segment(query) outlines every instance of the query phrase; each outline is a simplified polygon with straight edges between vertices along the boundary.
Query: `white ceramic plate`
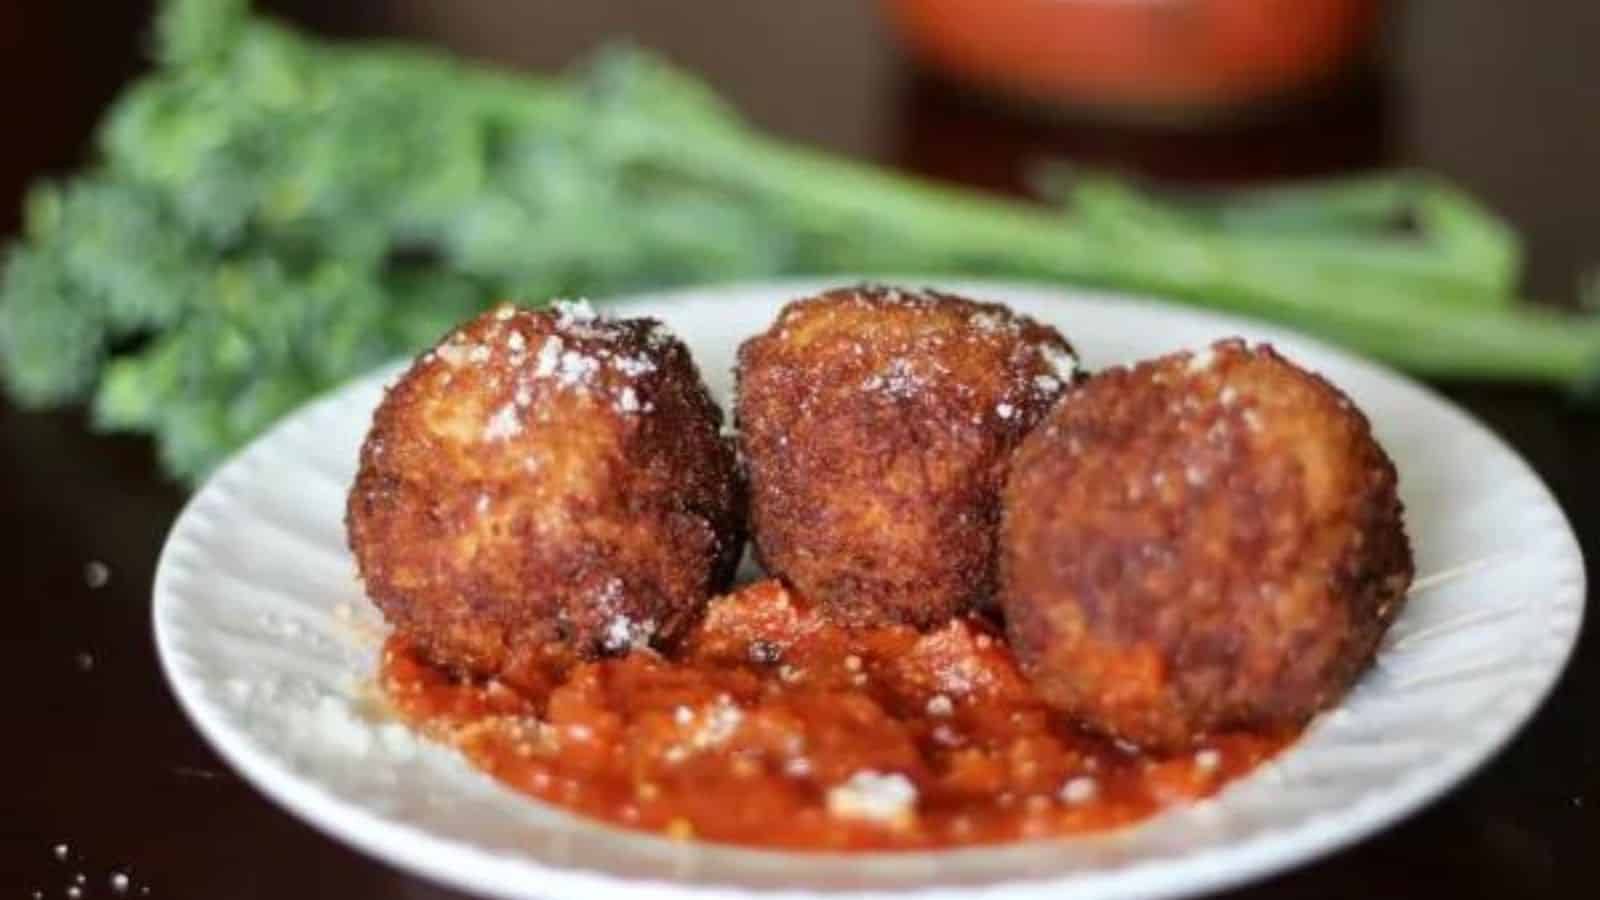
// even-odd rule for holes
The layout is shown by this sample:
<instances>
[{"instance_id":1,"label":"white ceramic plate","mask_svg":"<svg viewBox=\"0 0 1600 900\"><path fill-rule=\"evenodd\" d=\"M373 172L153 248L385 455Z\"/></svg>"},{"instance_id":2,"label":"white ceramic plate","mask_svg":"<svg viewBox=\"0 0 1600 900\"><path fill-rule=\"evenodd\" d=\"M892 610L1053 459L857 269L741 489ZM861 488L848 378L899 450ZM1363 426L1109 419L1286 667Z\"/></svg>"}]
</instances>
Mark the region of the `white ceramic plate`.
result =
<instances>
[{"instance_id":1,"label":"white ceramic plate","mask_svg":"<svg viewBox=\"0 0 1600 900\"><path fill-rule=\"evenodd\" d=\"M1409 380L1305 338L1257 323L1149 302L1013 285L955 284L951 289L1000 302L1061 328L1094 368L1238 335L1272 341L1290 357L1329 376L1363 406L1398 465L1420 579L1377 662L1339 709L1318 719L1294 748L1214 799L1110 836L950 852L864 855L793 855L673 842L598 825L505 791L452 753L374 717L369 691L381 626L362 594L343 540L342 509L368 419L395 367L361 378L292 415L224 466L183 511L166 543L155 583L154 622L160 657L180 701L199 729L246 778L309 824L397 866L466 890L504 897L723 898L757 892L795 898L840 893L920 891L931 897L990 895L1093 898L1178 896L1236 884L1295 865L1371 834L1441 794L1490 757L1534 711L1557 677L1579 632L1585 576L1577 542L1547 489L1510 449L1462 412ZM738 342L767 326L782 303L819 286L797 282L697 290L631 300L627 313L660 317L686 339L714 390L725 400Z\"/></svg>"}]
</instances>

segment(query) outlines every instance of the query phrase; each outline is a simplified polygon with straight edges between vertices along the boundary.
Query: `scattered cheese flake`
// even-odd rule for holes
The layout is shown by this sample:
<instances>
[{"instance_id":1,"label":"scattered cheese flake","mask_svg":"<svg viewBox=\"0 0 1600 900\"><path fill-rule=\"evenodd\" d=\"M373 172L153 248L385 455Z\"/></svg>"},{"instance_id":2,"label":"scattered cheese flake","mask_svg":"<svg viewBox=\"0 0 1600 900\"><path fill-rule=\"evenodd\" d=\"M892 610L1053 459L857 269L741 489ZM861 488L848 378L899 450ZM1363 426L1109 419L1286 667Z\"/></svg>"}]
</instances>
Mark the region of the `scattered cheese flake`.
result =
<instances>
[{"instance_id":1,"label":"scattered cheese flake","mask_svg":"<svg viewBox=\"0 0 1600 900\"><path fill-rule=\"evenodd\" d=\"M999 418L1003 420L1007 420L1011 419L1015 412L1015 408L1012 404L1002 402L996 406L996 413Z\"/></svg>"},{"instance_id":2,"label":"scattered cheese flake","mask_svg":"<svg viewBox=\"0 0 1600 900\"><path fill-rule=\"evenodd\" d=\"M55 858L59 861L63 861L67 860L70 854L70 849L68 845L64 843L58 843L52 848L52 852Z\"/></svg>"},{"instance_id":3,"label":"scattered cheese flake","mask_svg":"<svg viewBox=\"0 0 1600 900\"><path fill-rule=\"evenodd\" d=\"M109 886L114 893L121 894L125 894L128 890L130 886L130 880L128 876L121 872L113 872L109 878Z\"/></svg>"},{"instance_id":4,"label":"scattered cheese flake","mask_svg":"<svg viewBox=\"0 0 1600 900\"><path fill-rule=\"evenodd\" d=\"M952 715L954 707L950 698L943 694L938 694L927 700L926 711L930 716L945 717Z\"/></svg>"},{"instance_id":5,"label":"scattered cheese flake","mask_svg":"<svg viewBox=\"0 0 1600 900\"><path fill-rule=\"evenodd\" d=\"M468 360L475 364L482 364L487 362L491 356L491 351L489 347L485 345L479 344L472 347L468 354Z\"/></svg>"},{"instance_id":6,"label":"scattered cheese flake","mask_svg":"<svg viewBox=\"0 0 1600 900\"><path fill-rule=\"evenodd\" d=\"M512 352L520 354L526 350L526 340L521 332L512 330L507 337L507 345Z\"/></svg>"},{"instance_id":7,"label":"scattered cheese flake","mask_svg":"<svg viewBox=\"0 0 1600 900\"><path fill-rule=\"evenodd\" d=\"M654 322L650 328L648 339L653 346L660 347L676 341L676 334L662 322Z\"/></svg>"},{"instance_id":8,"label":"scattered cheese flake","mask_svg":"<svg viewBox=\"0 0 1600 900\"><path fill-rule=\"evenodd\" d=\"M1016 323L999 313L986 311L973 315L968 322L978 331L989 334L996 334L1004 332L1016 333Z\"/></svg>"},{"instance_id":9,"label":"scattered cheese flake","mask_svg":"<svg viewBox=\"0 0 1600 900\"><path fill-rule=\"evenodd\" d=\"M1099 788L1098 783L1093 777L1080 775L1069 779L1060 790L1059 795L1062 800L1073 805L1080 805L1094 799L1098 794Z\"/></svg>"},{"instance_id":10,"label":"scattered cheese flake","mask_svg":"<svg viewBox=\"0 0 1600 900\"><path fill-rule=\"evenodd\" d=\"M1062 384L1061 380L1053 376L1047 375L1040 375L1033 378L1033 383L1037 391L1044 394L1053 394L1057 392L1062 388Z\"/></svg>"},{"instance_id":11,"label":"scattered cheese flake","mask_svg":"<svg viewBox=\"0 0 1600 900\"><path fill-rule=\"evenodd\" d=\"M521 432L522 425L517 413L517 406L513 403L502 407L493 414L484 428L483 437L484 441L491 441L502 440L513 436Z\"/></svg>"},{"instance_id":12,"label":"scattered cheese flake","mask_svg":"<svg viewBox=\"0 0 1600 900\"><path fill-rule=\"evenodd\" d=\"M1054 344L1039 344L1038 349L1039 354L1057 377L1064 381L1070 382L1076 375L1078 368L1078 360L1072 353Z\"/></svg>"},{"instance_id":13,"label":"scattered cheese flake","mask_svg":"<svg viewBox=\"0 0 1600 900\"><path fill-rule=\"evenodd\" d=\"M652 618L637 622L625 615L618 614L613 616L608 622L602 643L606 650L613 653L631 649L641 649L647 646L657 627L656 623Z\"/></svg>"},{"instance_id":14,"label":"scattered cheese flake","mask_svg":"<svg viewBox=\"0 0 1600 900\"><path fill-rule=\"evenodd\" d=\"M679 705L674 712L674 718L677 724L686 726L692 722L694 718L693 710L689 707L684 705Z\"/></svg>"},{"instance_id":15,"label":"scattered cheese flake","mask_svg":"<svg viewBox=\"0 0 1600 900\"><path fill-rule=\"evenodd\" d=\"M252 683L238 677L229 677L224 681L224 685L235 698L242 701L248 698L253 691Z\"/></svg>"},{"instance_id":16,"label":"scattered cheese flake","mask_svg":"<svg viewBox=\"0 0 1600 900\"><path fill-rule=\"evenodd\" d=\"M352 714L348 705L334 696L326 695L319 699L314 711L314 722L320 739L328 745L352 756L363 756L372 748L373 731Z\"/></svg>"},{"instance_id":17,"label":"scattered cheese flake","mask_svg":"<svg viewBox=\"0 0 1600 900\"><path fill-rule=\"evenodd\" d=\"M695 734L691 736L691 742L698 750L724 743L737 731L743 719L743 711L731 701L727 695L721 695L706 715L700 727Z\"/></svg>"},{"instance_id":18,"label":"scattered cheese flake","mask_svg":"<svg viewBox=\"0 0 1600 900\"><path fill-rule=\"evenodd\" d=\"M564 348L563 340L558 336L549 336L541 346L535 361L534 377L547 378L555 373Z\"/></svg>"},{"instance_id":19,"label":"scattered cheese flake","mask_svg":"<svg viewBox=\"0 0 1600 900\"><path fill-rule=\"evenodd\" d=\"M904 358L896 358L890 362L886 371L871 376L862 383L862 388L871 391L879 391L892 397L908 398L913 396L926 385L924 379L912 369L909 361Z\"/></svg>"},{"instance_id":20,"label":"scattered cheese flake","mask_svg":"<svg viewBox=\"0 0 1600 900\"><path fill-rule=\"evenodd\" d=\"M587 383L600 367L599 360L573 350L567 350L561 354L557 371L558 379L563 385L572 386Z\"/></svg>"},{"instance_id":21,"label":"scattered cheese flake","mask_svg":"<svg viewBox=\"0 0 1600 900\"><path fill-rule=\"evenodd\" d=\"M468 350L459 343L450 342L438 347L435 353L440 360L453 367L460 367L466 364L468 360Z\"/></svg>"},{"instance_id":22,"label":"scattered cheese flake","mask_svg":"<svg viewBox=\"0 0 1600 900\"><path fill-rule=\"evenodd\" d=\"M747 649L747 655L751 662L761 665L770 665L779 661L782 655L782 647L775 642L763 640L755 640L750 643Z\"/></svg>"},{"instance_id":23,"label":"scattered cheese flake","mask_svg":"<svg viewBox=\"0 0 1600 900\"><path fill-rule=\"evenodd\" d=\"M1210 368L1216 359L1212 347L1208 347L1191 355L1186 366L1187 371L1191 373L1198 373Z\"/></svg>"},{"instance_id":24,"label":"scattered cheese flake","mask_svg":"<svg viewBox=\"0 0 1600 900\"><path fill-rule=\"evenodd\" d=\"M617 400L617 409L624 414L635 414L641 411L642 405L634 388L630 386L624 386L619 393Z\"/></svg>"},{"instance_id":25,"label":"scattered cheese flake","mask_svg":"<svg viewBox=\"0 0 1600 900\"><path fill-rule=\"evenodd\" d=\"M575 322L581 322L595 319L598 315L589 300L581 298L573 301L558 300L553 303L558 315L558 323L562 325L568 325Z\"/></svg>"},{"instance_id":26,"label":"scattered cheese flake","mask_svg":"<svg viewBox=\"0 0 1600 900\"><path fill-rule=\"evenodd\" d=\"M860 770L845 782L831 788L827 794L828 812L835 817L859 819L892 824L906 823L913 814L918 791L915 786L905 775L898 773L883 774L873 770Z\"/></svg>"},{"instance_id":27,"label":"scattered cheese flake","mask_svg":"<svg viewBox=\"0 0 1600 900\"><path fill-rule=\"evenodd\" d=\"M111 569L104 563L97 560L92 560L84 566L84 578L87 585L90 589L98 589L103 587L110 581Z\"/></svg>"},{"instance_id":28,"label":"scattered cheese flake","mask_svg":"<svg viewBox=\"0 0 1600 900\"><path fill-rule=\"evenodd\" d=\"M416 755L418 748L416 736L408 727L396 722L389 722L377 727L378 742L389 754L398 759L407 760Z\"/></svg>"},{"instance_id":29,"label":"scattered cheese flake","mask_svg":"<svg viewBox=\"0 0 1600 900\"><path fill-rule=\"evenodd\" d=\"M644 357L627 356L629 357L618 357L613 363L619 372L629 377L638 377L656 370L656 366L652 361Z\"/></svg>"},{"instance_id":30,"label":"scattered cheese flake","mask_svg":"<svg viewBox=\"0 0 1600 900\"><path fill-rule=\"evenodd\" d=\"M1237 392L1232 386L1224 386L1219 392L1218 399L1221 404L1225 406L1232 405L1237 399Z\"/></svg>"},{"instance_id":31,"label":"scattered cheese flake","mask_svg":"<svg viewBox=\"0 0 1600 900\"><path fill-rule=\"evenodd\" d=\"M1208 748L1200 751L1195 755L1195 763L1202 771L1212 771L1217 769L1221 763L1221 755L1217 750Z\"/></svg>"}]
</instances>

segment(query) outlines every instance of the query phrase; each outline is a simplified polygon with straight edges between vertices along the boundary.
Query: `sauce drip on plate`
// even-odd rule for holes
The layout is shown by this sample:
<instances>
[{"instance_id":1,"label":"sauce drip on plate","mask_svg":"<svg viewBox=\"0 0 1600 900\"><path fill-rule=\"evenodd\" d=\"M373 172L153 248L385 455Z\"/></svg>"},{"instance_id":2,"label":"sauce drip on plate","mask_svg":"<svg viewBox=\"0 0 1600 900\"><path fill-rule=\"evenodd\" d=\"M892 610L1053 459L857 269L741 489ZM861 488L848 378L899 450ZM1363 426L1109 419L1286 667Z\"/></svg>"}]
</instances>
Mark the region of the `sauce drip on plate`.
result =
<instances>
[{"instance_id":1,"label":"sauce drip on plate","mask_svg":"<svg viewBox=\"0 0 1600 900\"><path fill-rule=\"evenodd\" d=\"M399 634L385 646L379 682L391 705L410 723L458 747L473 763L517 791L610 823L676 837L768 848L847 851L957 847L1101 831L1136 822L1170 805L1203 798L1285 748L1297 734L1222 734L1184 755L1160 759L1078 731L1042 705L1022 676L1002 636L980 619L959 619L928 634L897 626L850 630L838 626L776 582L763 580L712 602L702 621L671 660L646 649L592 663L552 656L520 663L496 680L463 679L430 664Z\"/></svg>"}]
</instances>

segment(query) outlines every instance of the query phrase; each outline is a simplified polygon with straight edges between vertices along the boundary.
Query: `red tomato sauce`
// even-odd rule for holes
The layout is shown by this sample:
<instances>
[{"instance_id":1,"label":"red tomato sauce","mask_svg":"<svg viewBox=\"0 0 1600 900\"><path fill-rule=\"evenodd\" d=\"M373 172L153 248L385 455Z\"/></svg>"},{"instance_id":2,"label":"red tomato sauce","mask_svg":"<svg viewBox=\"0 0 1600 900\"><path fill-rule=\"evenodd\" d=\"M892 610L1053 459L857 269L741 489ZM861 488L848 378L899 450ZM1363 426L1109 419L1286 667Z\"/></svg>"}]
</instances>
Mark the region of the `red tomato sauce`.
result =
<instances>
[{"instance_id":1,"label":"red tomato sauce","mask_svg":"<svg viewBox=\"0 0 1600 900\"><path fill-rule=\"evenodd\" d=\"M713 601L700 625L671 660L648 650L602 661L578 662L559 654L493 680L462 679L427 662L403 636L392 637L384 649L379 682L392 707L411 724L458 747L472 763L521 793L616 825L675 837L767 848L843 851L958 847L1101 831L1134 823L1172 805L1206 797L1286 747L1297 734L1219 734L1194 752L1162 759L1078 731L1038 701L1000 634L980 619L961 619L928 634L902 627L850 630L838 627L775 581L762 581Z\"/></svg>"}]
</instances>

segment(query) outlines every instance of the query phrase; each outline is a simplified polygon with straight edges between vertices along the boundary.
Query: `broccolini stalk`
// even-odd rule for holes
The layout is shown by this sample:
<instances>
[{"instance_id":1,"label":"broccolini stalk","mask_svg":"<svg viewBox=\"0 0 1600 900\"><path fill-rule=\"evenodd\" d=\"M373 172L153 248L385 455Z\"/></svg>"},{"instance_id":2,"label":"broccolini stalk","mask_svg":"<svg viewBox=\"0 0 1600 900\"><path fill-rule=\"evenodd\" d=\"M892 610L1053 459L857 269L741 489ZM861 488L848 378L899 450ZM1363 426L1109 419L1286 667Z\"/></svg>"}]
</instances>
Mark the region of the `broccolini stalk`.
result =
<instances>
[{"instance_id":1,"label":"broccolini stalk","mask_svg":"<svg viewBox=\"0 0 1600 900\"><path fill-rule=\"evenodd\" d=\"M1092 179L1074 193L1074 215L1012 204L983 195L927 183L783 144L737 128L700 131L688 142L667 116L660 123L642 115L624 123L608 146L633 155L635 165L668 166L702 179L729 181L749 193L779 198L799 222L821 235L876 235L899 254L944 258L946 265L924 265L927 270L1024 276L1180 298L1202 305L1273 319L1324 336L1423 375L1505 377L1576 386L1600 366L1600 320L1553 315L1482 296L1516 270L1518 250L1503 228L1454 190L1434 182L1405 184L1440 259L1461 262L1459 276L1417 254L1411 263L1398 263L1399 253L1417 253L1396 241L1390 257L1354 265L1335 248L1294 247L1275 234L1254 234L1236 217L1231 228L1210 227L1111 178ZM1373 256L1373 247L1362 247L1354 259ZM646 83L663 80L650 74L635 74ZM846 247L839 256L859 264ZM634 58L621 65L647 65Z\"/></svg>"}]
</instances>

